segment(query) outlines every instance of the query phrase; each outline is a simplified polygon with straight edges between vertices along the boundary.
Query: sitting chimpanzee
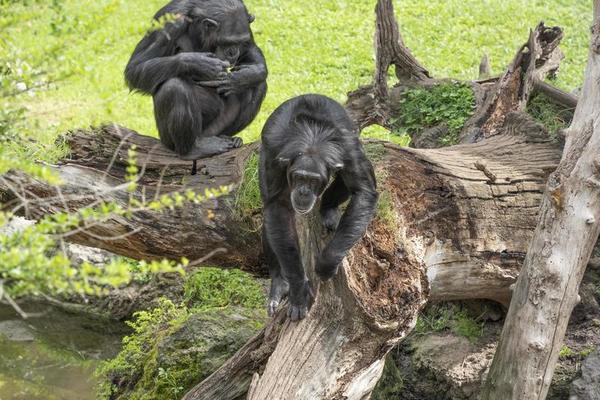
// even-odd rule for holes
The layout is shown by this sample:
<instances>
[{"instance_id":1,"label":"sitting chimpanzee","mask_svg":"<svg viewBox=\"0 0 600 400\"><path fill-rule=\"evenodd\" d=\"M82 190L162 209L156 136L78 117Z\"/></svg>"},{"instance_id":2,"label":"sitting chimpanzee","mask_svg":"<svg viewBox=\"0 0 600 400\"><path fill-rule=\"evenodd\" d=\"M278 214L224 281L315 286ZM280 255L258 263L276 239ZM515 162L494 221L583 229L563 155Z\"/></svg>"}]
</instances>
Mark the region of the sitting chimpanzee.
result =
<instances>
[{"instance_id":1,"label":"sitting chimpanzee","mask_svg":"<svg viewBox=\"0 0 600 400\"><path fill-rule=\"evenodd\" d=\"M295 225L295 213L304 214L310 212L321 196L320 211L323 223L328 230L336 232L318 258L315 271L324 280L333 277L346 254L363 235L374 214L378 197L373 167L365 155L355 127L343 107L333 100L319 95L305 95L285 101L267 120L262 133L262 146L260 158L260 186L264 207L263 245L272 280L268 308L271 316L283 297L289 292L289 305L288 314L293 321L304 318L312 304L313 294L302 264ZM341 220L338 206L350 197L352 197Z\"/></svg>"},{"instance_id":2,"label":"sitting chimpanzee","mask_svg":"<svg viewBox=\"0 0 600 400\"><path fill-rule=\"evenodd\" d=\"M163 28L148 33L137 46L125 70L125 77L130 87L153 96L155 117L162 143L185 159L192 160L221 153L242 145L241 139L233 136L246 127L256 116L266 93L267 68L263 54L254 41L250 26L254 18L249 13L241 0L173 0L156 13L154 19L167 21Z\"/></svg>"}]
</instances>

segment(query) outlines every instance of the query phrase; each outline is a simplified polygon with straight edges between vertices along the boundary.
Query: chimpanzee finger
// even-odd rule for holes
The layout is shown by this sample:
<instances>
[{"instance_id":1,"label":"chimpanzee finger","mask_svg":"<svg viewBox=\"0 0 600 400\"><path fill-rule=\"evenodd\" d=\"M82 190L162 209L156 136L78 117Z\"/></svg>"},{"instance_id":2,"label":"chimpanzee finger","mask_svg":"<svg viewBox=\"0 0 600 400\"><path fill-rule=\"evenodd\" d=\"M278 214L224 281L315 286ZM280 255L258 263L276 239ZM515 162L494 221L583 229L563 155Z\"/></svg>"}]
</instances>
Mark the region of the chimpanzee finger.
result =
<instances>
[{"instance_id":1,"label":"chimpanzee finger","mask_svg":"<svg viewBox=\"0 0 600 400\"><path fill-rule=\"evenodd\" d=\"M233 87L229 84L223 84L217 88L217 93L226 97L233 93Z\"/></svg>"},{"instance_id":2,"label":"chimpanzee finger","mask_svg":"<svg viewBox=\"0 0 600 400\"><path fill-rule=\"evenodd\" d=\"M224 80L214 80L212 81L196 81L197 85L201 86L218 88L219 87L226 83L226 81Z\"/></svg>"}]
</instances>

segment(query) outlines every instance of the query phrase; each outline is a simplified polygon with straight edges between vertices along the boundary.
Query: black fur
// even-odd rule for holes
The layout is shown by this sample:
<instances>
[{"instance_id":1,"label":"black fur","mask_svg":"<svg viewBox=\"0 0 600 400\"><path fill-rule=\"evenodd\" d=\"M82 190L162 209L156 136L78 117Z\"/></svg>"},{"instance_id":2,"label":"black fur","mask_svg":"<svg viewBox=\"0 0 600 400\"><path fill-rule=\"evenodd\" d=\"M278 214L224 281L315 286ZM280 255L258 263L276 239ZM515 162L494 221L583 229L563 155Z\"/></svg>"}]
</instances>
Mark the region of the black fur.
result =
<instances>
[{"instance_id":1,"label":"black fur","mask_svg":"<svg viewBox=\"0 0 600 400\"><path fill-rule=\"evenodd\" d=\"M259 172L261 193L264 206L264 221L263 244L272 279L268 310L271 315L289 288L290 307L288 313L292 320L303 319L312 304L313 294L302 264L295 227L295 212L309 212L317 198L321 197L321 213L324 225L335 233L317 260L316 272L324 280L334 276L340 263L351 248L363 235L375 212L377 200L376 181L371 163L365 155L356 129L343 107L333 100L319 95L304 95L284 102L268 119L263 129ZM340 220L338 206L351 198L344 214Z\"/></svg>"},{"instance_id":2,"label":"black fur","mask_svg":"<svg viewBox=\"0 0 600 400\"><path fill-rule=\"evenodd\" d=\"M267 68L263 54L254 41L250 27L254 17L250 15L241 0L173 0L156 13L155 20L168 15L174 18L161 29L149 32L136 47L125 70L125 78L130 88L153 96L155 117L161 140L165 146L176 152L185 159L195 159L221 153L241 145L241 139L232 137L252 122L259 110L266 93Z\"/></svg>"}]
</instances>

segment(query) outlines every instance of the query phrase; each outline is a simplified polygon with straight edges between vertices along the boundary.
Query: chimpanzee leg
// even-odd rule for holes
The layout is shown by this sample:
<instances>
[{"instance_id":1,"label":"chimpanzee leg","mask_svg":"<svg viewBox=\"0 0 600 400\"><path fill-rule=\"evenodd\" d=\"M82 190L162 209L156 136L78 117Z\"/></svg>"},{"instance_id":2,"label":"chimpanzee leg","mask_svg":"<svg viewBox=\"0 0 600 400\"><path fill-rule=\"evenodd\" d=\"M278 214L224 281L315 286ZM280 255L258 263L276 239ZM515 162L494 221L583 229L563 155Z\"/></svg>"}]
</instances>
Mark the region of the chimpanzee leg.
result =
<instances>
[{"instance_id":1,"label":"chimpanzee leg","mask_svg":"<svg viewBox=\"0 0 600 400\"><path fill-rule=\"evenodd\" d=\"M321 212L322 223L329 231L333 231L337 228L341 215L338 207L350 197L350 193L343 180L340 176L336 176L334 182L330 185L322 196L320 212Z\"/></svg>"},{"instance_id":2,"label":"chimpanzee leg","mask_svg":"<svg viewBox=\"0 0 600 400\"><path fill-rule=\"evenodd\" d=\"M262 235L262 242L265 261L268 267L271 280L271 284L267 308L269 316L273 316L282 299L288 294L289 289L289 285L286 280L282 277L279 262L268 241L265 228L263 228Z\"/></svg>"},{"instance_id":3,"label":"chimpanzee leg","mask_svg":"<svg viewBox=\"0 0 600 400\"><path fill-rule=\"evenodd\" d=\"M239 115L232 124L223 130L222 135L231 136L235 135L247 127L254 119L258 113L263 100L267 91L267 85L265 81L256 87L237 95L240 105L240 110Z\"/></svg>"},{"instance_id":4,"label":"chimpanzee leg","mask_svg":"<svg viewBox=\"0 0 600 400\"><path fill-rule=\"evenodd\" d=\"M217 136L213 137L203 137L203 124L219 115L223 108L223 103L219 96L211 89L199 87L179 78L173 78L163 83L154 96L154 105L156 121L162 143L167 147L176 152L184 159L193 160L222 153L234 147L234 143L230 138Z\"/></svg>"}]
</instances>

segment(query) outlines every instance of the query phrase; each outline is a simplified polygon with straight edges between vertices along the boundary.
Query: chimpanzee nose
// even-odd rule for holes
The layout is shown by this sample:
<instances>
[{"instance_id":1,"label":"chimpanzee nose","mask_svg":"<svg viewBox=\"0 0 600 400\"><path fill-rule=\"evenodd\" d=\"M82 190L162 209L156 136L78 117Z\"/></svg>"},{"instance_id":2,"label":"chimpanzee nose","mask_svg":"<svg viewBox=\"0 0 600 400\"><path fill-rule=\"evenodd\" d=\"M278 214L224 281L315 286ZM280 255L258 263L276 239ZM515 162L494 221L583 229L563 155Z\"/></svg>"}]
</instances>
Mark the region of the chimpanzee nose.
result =
<instances>
[{"instance_id":1,"label":"chimpanzee nose","mask_svg":"<svg viewBox=\"0 0 600 400\"><path fill-rule=\"evenodd\" d=\"M300 189L299 187L299 194L300 194L304 196L308 195L310 192L310 190L309 189L305 187L301 187Z\"/></svg>"}]
</instances>

